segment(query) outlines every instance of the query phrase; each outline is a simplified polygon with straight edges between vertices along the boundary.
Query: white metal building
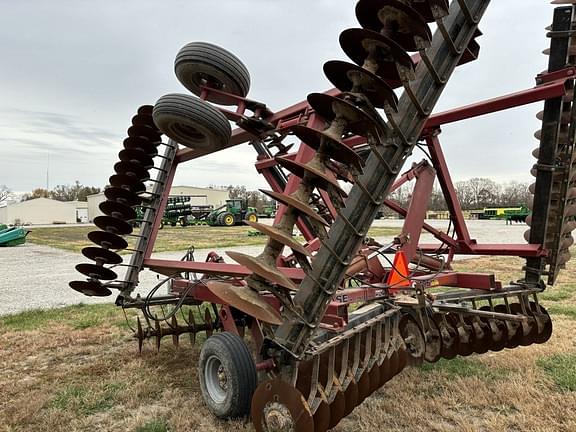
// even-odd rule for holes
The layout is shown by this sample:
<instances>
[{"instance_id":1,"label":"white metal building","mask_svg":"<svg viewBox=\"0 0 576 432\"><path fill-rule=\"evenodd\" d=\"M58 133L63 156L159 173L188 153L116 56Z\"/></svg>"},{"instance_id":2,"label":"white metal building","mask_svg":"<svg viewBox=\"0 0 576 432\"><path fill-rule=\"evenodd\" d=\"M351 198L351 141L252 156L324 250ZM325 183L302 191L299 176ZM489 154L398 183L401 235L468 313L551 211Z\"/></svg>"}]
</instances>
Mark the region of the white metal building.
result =
<instances>
[{"instance_id":1,"label":"white metal building","mask_svg":"<svg viewBox=\"0 0 576 432\"><path fill-rule=\"evenodd\" d=\"M170 192L170 196L191 196L190 202L194 205L211 205L215 208L225 204L225 201L230 198L228 191L224 189L195 187L191 186L173 186ZM92 222L94 218L103 214L99 209L99 204L107 199L103 193L100 193L87 196L88 221Z\"/></svg>"},{"instance_id":2,"label":"white metal building","mask_svg":"<svg viewBox=\"0 0 576 432\"><path fill-rule=\"evenodd\" d=\"M25 224L38 225L36 224L76 223L78 216L78 208L86 207L86 203L74 201L70 202L65 202L44 198L39 198L12 204L0 208L0 223L10 225Z\"/></svg>"}]
</instances>

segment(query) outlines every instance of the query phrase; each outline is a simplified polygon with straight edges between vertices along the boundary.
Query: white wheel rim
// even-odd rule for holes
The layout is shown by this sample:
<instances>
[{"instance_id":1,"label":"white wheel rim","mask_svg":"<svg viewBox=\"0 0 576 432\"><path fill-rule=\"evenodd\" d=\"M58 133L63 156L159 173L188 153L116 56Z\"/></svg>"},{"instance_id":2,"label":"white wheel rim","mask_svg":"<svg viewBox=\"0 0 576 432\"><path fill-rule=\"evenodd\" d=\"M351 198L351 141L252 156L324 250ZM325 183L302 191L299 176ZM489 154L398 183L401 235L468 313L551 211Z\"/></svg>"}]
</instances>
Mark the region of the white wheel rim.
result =
<instances>
[{"instance_id":1,"label":"white wheel rim","mask_svg":"<svg viewBox=\"0 0 576 432\"><path fill-rule=\"evenodd\" d=\"M224 367L221 361L215 356L213 355L208 358L204 367L205 384L209 395L215 403L223 403L226 397L228 390L228 378Z\"/></svg>"}]
</instances>

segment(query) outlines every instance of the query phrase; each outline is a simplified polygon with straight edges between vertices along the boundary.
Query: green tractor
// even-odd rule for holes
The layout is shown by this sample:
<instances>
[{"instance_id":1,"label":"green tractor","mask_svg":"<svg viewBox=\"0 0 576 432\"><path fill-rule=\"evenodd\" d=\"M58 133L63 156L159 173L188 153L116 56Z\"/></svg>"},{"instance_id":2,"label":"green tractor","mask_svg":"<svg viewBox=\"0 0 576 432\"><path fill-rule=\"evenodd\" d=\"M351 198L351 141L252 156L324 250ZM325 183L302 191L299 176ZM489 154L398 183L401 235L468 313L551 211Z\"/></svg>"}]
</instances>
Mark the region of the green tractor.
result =
<instances>
[{"instance_id":1,"label":"green tractor","mask_svg":"<svg viewBox=\"0 0 576 432\"><path fill-rule=\"evenodd\" d=\"M244 220L251 222L257 222L258 220L257 212L256 208L247 206L247 199L231 199L226 200L226 204L212 211L207 217L208 224L212 226L233 226L242 224Z\"/></svg>"}]
</instances>

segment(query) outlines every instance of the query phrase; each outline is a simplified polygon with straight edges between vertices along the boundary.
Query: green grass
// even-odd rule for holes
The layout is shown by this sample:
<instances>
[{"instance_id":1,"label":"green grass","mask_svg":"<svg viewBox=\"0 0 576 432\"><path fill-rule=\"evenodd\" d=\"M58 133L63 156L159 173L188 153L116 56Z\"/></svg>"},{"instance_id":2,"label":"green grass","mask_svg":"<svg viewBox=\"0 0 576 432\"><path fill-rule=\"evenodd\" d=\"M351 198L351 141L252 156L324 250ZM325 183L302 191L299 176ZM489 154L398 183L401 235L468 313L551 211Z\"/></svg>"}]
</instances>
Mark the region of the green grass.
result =
<instances>
[{"instance_id":1,"label":"green grass","mask_svg":"<svg viewBox=\"0 0 576 432\"><path fill-rule=\"evenodd\" d=\"M159 419L154 419L135 429L135 432L167 432L170 430L168 424L166 420L162 418L157 418Z\"/></svg>"},{"instance_id":2,"label":"green grass","mask_svg":"<svg viewBox=\"0 0 576 432\"><path fill-rule=\"evenodd\" d=\"M576 306L560 304L547 305L547 311L552 315L562 315L576 321Z\"/></svg>"},{"instance_id":3,"label":"green grass","mask_svg":"<svg viewBox=\"0 0 576 432\"><path fill-rule=\"evenodd\" d=\"M91 305L79 304L57 309L37 309L0 317L0 331L4 328L18 331L35 330L44 328L49 322L58 322L69 325L74 329L80 330L98 326L105 323L109 323L124 328L126 325L124 315L119 307L112 305Z\"/></svg>"},{"instance_id":4,"label":"green grass","mask_svg":"<svg viewBox=\"0 0 576 432\"><path fill-rule=\"evenodd\" d=\"M166 227L158 232L158 236L154 246L154 252L177 251L185 251L192 245L197 249L221 248L225 247L253 245L263 245L268 240L266 236L248 235L253 229L247 226L223 227L195 226L185 227L175 226L177 227ZM36 228L32 228L27 240L32 243L75 252L80 252L84 247L93 245L87 238L87 233L99 229L91 225L87 226ZM371 237L393 236L398 234L398 228L374 227L368 232ZM134 245L134 238L128 237L129 247ZM302 238L297 239L303 243Z\"/></svg>"},{"instance_id":5,"label":"green grass","mask_svg":"<svg viewBox=\"0 0 576 432\"><path fill-rule=\"evenodd\" d=\"M564 353L545 358L542 358L536 361L537 366L541 368L552 380L559 389L563 391L567 391L576 392L576 354L572 353Z\"/></svg>"},{"instance_id":6,"label":"green grass","mask_svg":"<svg viewBox=\"0 0 576 432\"><path fill-rule=\"evenodd\" d=\"M563 284L558 286L553 287L549 287L543 292L539 296L540 299L546 301L552 301L556 302L571 299L576 293L576 285L570 284Z\"/></svg>"},{"instance_id":7,"label":"green grass","mask_svg":"<svg viewBox=\"0 0 576 432\"><path fill-rule=\"evenodd\" d=\"M126 386L120 383L108 383L96 389L86 387L79 385L72 385L68 386L56 394L50 405L53 408L60 410L73 411L83 415L90 415L111 409L115 404L118 395Z\"/></svg>"},{"instance_id":8,"label":"green grass","mask_svg":"<svg viewBox=\"0 0 576 432\"><path fill-rule=\"evenodd\" d=\"M492 368L477 360L473 359L466 359L458 357L450 360L442 359L435 363L424 363L420 368L420 370L426 373L441 373L445 374L449 377L470 378L478 378L490 381L506 377L509 373L509 371L504 369L498 369Z\"/></svg>"}]
</instances>

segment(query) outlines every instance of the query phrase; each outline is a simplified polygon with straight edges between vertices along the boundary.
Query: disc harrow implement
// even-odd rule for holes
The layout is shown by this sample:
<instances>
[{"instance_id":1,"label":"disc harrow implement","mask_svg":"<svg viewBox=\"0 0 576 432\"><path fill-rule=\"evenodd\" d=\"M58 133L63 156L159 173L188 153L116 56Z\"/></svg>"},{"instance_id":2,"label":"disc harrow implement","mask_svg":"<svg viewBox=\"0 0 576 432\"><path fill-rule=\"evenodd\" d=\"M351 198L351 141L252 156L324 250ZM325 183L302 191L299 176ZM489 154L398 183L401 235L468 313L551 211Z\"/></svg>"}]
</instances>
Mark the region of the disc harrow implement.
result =
<instances>
[{"instance_id":1,"label":"disc harrow implement","mask_svg":"<svg viewBox=\"0 0 576 432\"><path fill-rule=\"evenodd\" d=\"M538 75L536 87L445 113L432 113L457 67L478 58L479 23L490 2L486 0L359 0L354 10L360 27L343 30L338 41L349 61L328 60L322 70L335 88L323 93L310 93L304 102L274 113L263 103L248 98L251 77L242 62L227 50L205 42L189 42L178 52L174 67L177 78L190 93L173 93L161 96L155 104L140 107L129 128L100 208L103 214L93 220L98 229L87 236L95 245L81 251L90 262L76 266L87 280L70 282L70 287L89 296L107 296L117 291L116 305L140 310L132 326L140 352L150 343L159 351L166 336L178 347L185 334L193 345L199 333L205 333L198 361L200 389L208 409L218 418L250 417L257 431L326 431L333 428L367 398L408 367L418 367L423 363L543 343L552 336L552 320L537 295L554 283L574 241L570 233L576 226L576 181L573 177L575 128L573 94L576 71L572 31L576 23L573 4L554 9L548 70ZM442 124L539 101L545 101L535 156L532 214L528 218L527 244L483 244L470 237L439 140ZM244 223L267 238L261 253L253 257L242 250L227 250L225 258L211 251L205 260L196 261L192 246L180 260L157 259L152 253L178 165L248 142L259 155L255 166L271 186L260 191L278 204L273 225L248 220ZM527 260L517 281L504 286L490 271L479 273L454 271L450 265L455 255L515 255ZM452 232L435 228L424 221L436 179L446 200ZM405 219L392 241L368 237L369 228L384 207ZM147 294L135 293L144 268L163 277ZM390 198L392 192L412 181L411 197L406 209ZM405 161L420 147L428 159L404 168ZM420 243L422 230L429 232L438 243ZM283 141L299 139L299 147ZM121 265L127 270L122 276L117 271Z\"/></svg>"}]
</instances>

